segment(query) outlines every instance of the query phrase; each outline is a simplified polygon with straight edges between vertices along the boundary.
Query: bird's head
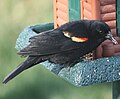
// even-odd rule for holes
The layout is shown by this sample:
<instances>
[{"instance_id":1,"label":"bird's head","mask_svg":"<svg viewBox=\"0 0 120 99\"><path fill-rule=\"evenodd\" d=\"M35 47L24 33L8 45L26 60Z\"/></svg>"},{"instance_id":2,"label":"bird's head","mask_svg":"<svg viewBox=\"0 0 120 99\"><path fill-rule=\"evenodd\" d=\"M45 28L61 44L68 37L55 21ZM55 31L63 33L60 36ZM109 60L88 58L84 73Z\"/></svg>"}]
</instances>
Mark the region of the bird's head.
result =
<instances>
[{"instance_id":1,"label":"bird's head","mask_svg":"<svg viewBox=\"0 0 120 99\"><path fill-rule=\"evenodd\" d=\"M92 30L91 34L92 32L91 36L97 39L106 40L107 39L111 40L114 44L118 44L118 43L113 36L111 32L110 28L106 23L98 21L93 21L91 24L91 32Z\"/></svg>"}]
</instances>

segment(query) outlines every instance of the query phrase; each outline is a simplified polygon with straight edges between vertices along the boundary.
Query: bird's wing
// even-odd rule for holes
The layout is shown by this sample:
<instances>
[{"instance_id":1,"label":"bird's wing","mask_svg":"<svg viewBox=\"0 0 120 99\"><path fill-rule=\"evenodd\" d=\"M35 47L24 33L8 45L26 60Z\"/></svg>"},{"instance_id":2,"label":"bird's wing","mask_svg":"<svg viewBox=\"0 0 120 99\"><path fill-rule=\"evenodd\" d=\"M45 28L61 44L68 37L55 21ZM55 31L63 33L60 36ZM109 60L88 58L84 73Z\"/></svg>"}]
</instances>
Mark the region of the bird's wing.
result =
<instances>
[{"instance_id":1,"label":"bird's wing","mask_svg":"<svg viewBox=\"0 0 120 99\"><path fill-rule=\"evenodd\" d=\"M88 33L87 28L89 26L86 26L90 24L90 22L89 20L87 24L86 25L86 20L80 20L78 21L72 21L65 24L59 27L58 30L65 31L63 32L68 32L72 34L71 37L72 35L77 36L82 38L86 38L88 36L87 31Z\"/></svg>"},{"instance_id":2,"label":"bird's wing","mask_svg":"<svg viewBox=\"0 0 120 99\"><path fill-rule=\"evenodd\" d=\"M82 43L88 40L88 39L84 37L85 38L75 37L76 36L69 37L69 34L71 34L71 30L70 32L66 29L67 30L63 29L65 30L55 29L57 30L52 30L45 32L43 32L39 34L38 35L31 38L30 39L30 43L27 47L23 49L19 52L18 53L18 54L23 55L29 56L30 55L36 56L37 55L48 55L52 54L66 51L76 49L81 47L81 44L79 43ZM74 28L74 25L73 26Z\"/></svg>"}]
</instances>

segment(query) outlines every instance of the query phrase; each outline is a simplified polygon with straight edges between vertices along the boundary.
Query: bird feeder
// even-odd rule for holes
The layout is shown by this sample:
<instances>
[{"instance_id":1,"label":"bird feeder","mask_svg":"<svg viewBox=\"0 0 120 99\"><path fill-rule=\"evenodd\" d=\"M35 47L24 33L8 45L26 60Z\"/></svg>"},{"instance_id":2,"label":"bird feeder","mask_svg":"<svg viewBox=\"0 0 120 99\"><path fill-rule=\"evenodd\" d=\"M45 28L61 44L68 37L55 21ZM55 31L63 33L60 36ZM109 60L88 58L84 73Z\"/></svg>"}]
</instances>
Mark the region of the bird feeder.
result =
<instances>
[{"instance_id":1,"label":"bird feeder","mask_svg":"<svg viewBox=\"0 0 120 99\"><path fill-rule=\"evenodd\" d=\"M47 31L51 29L56 28L69 21L74 20L86 19L91 20L100 20L105 22L109 25L111 29L113 34L118 41L119 44L120 42L120 38L118 37L120 34L120 0L54 0L54 24L52 23L36 25L25 28L23 32L21 32L17 40L16 45L17 50L19 50L23 48L29 44L29 38L35 35L44 31ZM83 61L78 63L74 66L70 68L63 68L58 75L59 76L65 79L76 86L83 86L96 84L104 82L113 82L113 99L118 99L118 98L120 94L120 68L120 44L116 45L114 45L107 41L105 41L98 47L95 53L95 57L99 59L88 61ZM60 65L58 65L52 64L47 61L42 63L47 69L56 73L57 69L59 69ZM53 71L53 70L56 66L56 70Z\"/></svg>"},{"instance_id":2,"label":"bird feeder","mask_svg":"<svg viewBox=\"0 0 120 99\"><path fill-rule=\"evenodd\" d=\"M111 29L113 35L115 36L120 35L120 12L120 1L118 0L54 0L54 16L55 28L67 22L67 21L74 20L82 19L93 20L99 20L103 21L109 25ZM97 58L110 56L115 55L120 55L119 50L120 52L119 47L120 45L113 45L107 42L105 42L99 46L96 50L95 57ZM65 17L61 17L62 15L64 16L65 14ZM120 87L120 82L119 85ZM117 24L116 22L117 20Z\"/></svg>"},{"instance_id":3,"label":"bird feeder","mask_svg":"<svg viewBox=\"0 0 120 99\"><path fill-rule=\"evenodd\" d=\"M80 0L54 0L54 28L58 27L63 24L71 20L79 20L80 18Z\"/></svg>"},{"instance_id":4,"label":"bird feeder","mask_svg":"<svg viewBox=\"0 0 120 99\"><path fill-rule=\"evenodd\" d=\"M74 20L84 19L91 20L100 20L106 22L110 27L113 35L115 36L117 35L116 30L116 0L54 0L54 26L55 28L58 27L63 24L69 21ZM115 46L111 43L110 45L110 42L106 42L104 43L98 47L94 56L96 57L94 58L106 57L116 55L120 54L119 53L115 53L120 51L118 47L119 46Z\"/></svg>"},{"instance_id":5,"label":"bird feeder","mask_svg":"<svg viewBox=\"0 0 120 99\"><path fill-rule=\"evenodd\" d=\"M107 23L110 27L113 34L116 35L116 0L81 0L81 19L90 19L97 20L101 20Z\"/></svg>"},{"instance_id":6,"label":"bird feeder","mask_svg":"<svg viewBox=\"0 0 120 99\"><path fill-rule=\"evenodd\" d=\"M69 21L74 20L84 19L93 20L101 20L107 23L110 27L113 34L116 35L116 1L114 0L54 0L54 22L55 28Z\"/></svg>"}]
</instances>

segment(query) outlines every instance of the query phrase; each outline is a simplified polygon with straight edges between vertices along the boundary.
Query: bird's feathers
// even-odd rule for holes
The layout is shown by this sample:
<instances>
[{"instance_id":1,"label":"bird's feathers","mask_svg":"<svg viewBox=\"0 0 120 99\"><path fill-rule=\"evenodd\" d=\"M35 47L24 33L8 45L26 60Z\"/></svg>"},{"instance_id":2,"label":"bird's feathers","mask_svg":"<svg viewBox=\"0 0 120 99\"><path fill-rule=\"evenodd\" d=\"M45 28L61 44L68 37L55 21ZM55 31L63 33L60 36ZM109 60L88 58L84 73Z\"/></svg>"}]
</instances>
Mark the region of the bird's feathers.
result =
<instances>
[{"instance_id":1,"label":"bird's feathers","mask_svg":"<svg viewBox=\"0 0 120 99\"><path fill-rule=\"evenodd\" d=\"M52 63L62 65L71 67L72 66L80 61L80 57L96 49L104 40L109 39L110 39L110 37L114 38L113 37L109 35L108 38L104 38L109 34L110 31L110 29L108 25L102 22L93 20L92 21L88 20L82 20L78 21L75 21L69 22L56 29L48 31L43 32L33 37L31 37L29 41L30 43L27 47L19 51L18 54L28 56L27 60L26 60L21 64L11 73L7 76L3 82L4 83L6 83L24 70L29 68L37 64L47 60ZM104 31L101 34L100 30Z\"/></svg>"},{"instance_id":2,"label":"bird's feathers","mask_svg":"<svg viewBox=\"0 0 120 99\"><path fill-rule=\"evenodd\" d=\"M19 74L24 70L29 68L36 64L37 62L40 58L38 57L29 57L26 59L27 60L22 63L16 68L8 75L4 78L3 83L6 83L13 78Z\"/></svg>"},{"instance_id":3,"label":"bird's feathers","mask_svg":"<svg viewBox=\"0 0 120 99\"><path fill-rule=\"evenodd\" d=\"M52 30L45 32L43 32L31 38L30 37L30 42L29 46L28 46L20 51L19 53L18 51L18 54L23 55L34 55L32 56L39 55L49 55L57 53L71 50L76 49L78 49L80 47L78 43L79 42L84 42L88 40L86 32L88 32L83 27L82 25L75 25L74 21L72 24L68 24L68 27L61 26L63 27L63 28ZM79 31L74 31L71 29L75 29L73 28L77 28L85 32L83 33L79 33ZM71 34L71 38L67 37L65 34L65 33L69 35L70 34ZM74 36L72 35L75 34L80 34L78 35ZM70 28L71 30L68 29Z\"/></svg>"}]
</instances>

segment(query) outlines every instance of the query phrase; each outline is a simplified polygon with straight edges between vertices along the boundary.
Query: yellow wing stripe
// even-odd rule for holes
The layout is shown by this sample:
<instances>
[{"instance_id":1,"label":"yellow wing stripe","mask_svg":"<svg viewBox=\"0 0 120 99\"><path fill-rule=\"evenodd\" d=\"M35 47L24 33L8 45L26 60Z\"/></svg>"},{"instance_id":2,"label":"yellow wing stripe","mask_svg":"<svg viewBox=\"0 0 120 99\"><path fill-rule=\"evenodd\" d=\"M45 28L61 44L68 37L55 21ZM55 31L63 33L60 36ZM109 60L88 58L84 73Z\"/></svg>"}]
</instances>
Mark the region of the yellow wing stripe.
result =
<instances>
[{"instance_id":1,"label":"yellow wing stripe","mask_svg":"<svg viewBox=\"0 0 120 99\"><path fill-rule=\"evenodd\" d=\"M79 42L84 42L88 40L88 38L83 38L75 37L71 37L72 41Z\"/></svg>"},{"instance_id":2,"label":"yellow wing stripe","mask_svg":"<svg viewBox=\"0 0 120 99\"><path fill-rule=\"evenodd\" d=\"M69 37L67 38L71 38L71 36L69 32L63 32L64 36Z\"/></svg>"},{"instance_id":3,"label":"yellow wing stripe","mask_svg":"<svg viewBox=\"0 0 120 99\"><path fill-rule=\"evenodd\" d=\"M88 40L88 38L82 38L73 36L75 37L71 37L71 34L68 32L63 32L64 36L69 37L67 38L71 38L72 41L77 42L84 42Z\"/></svg>"}]
</instances>

